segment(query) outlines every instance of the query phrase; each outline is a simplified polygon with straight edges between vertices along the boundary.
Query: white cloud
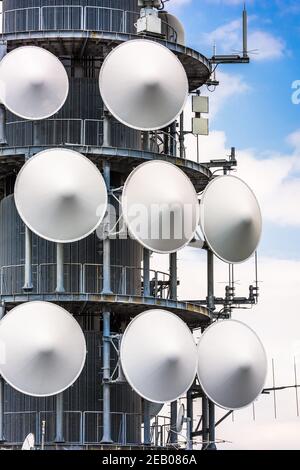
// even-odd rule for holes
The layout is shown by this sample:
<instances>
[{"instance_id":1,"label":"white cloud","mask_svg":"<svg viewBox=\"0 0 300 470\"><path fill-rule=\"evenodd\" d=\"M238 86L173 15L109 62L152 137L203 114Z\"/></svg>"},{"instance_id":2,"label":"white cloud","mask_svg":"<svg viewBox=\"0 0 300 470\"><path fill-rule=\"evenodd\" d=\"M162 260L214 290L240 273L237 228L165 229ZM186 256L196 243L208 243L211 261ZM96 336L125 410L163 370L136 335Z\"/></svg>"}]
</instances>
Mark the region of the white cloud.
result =
<instances>
[{"instance_id":1,"label":"white cloud","mask_svg":"<svg viewBox=\"0 0 300 470\"><path fill-rule=\"evenodd\" d=\"M253 51L252 59L258 61L279 59L283 57L286 45L283 39L279 37L277 37L266 31L255 29L250 31L248 37L248 47L249 51ZM241 20L237 19L221 26L213 31L202 35L203 42L207 45L210 46L216 42L218 51L222 53L230 53L240 51L242 46L242 27Z\"/></svg>"}]
</instances>

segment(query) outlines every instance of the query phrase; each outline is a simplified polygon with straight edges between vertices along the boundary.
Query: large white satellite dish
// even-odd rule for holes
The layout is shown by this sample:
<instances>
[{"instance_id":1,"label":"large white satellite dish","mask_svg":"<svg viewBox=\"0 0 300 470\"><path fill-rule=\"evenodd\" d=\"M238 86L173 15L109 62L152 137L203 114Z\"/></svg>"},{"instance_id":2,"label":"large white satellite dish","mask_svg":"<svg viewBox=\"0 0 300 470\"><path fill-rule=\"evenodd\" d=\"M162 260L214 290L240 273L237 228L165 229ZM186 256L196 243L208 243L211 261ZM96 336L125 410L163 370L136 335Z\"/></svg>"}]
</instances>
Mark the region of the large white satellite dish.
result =
<instances>
[{"instance_id":1,"label":"large white satellite dish","mask_svg":"<svg viewBox=\"0 0 300 470\"><path fill-rule=\"evenodd\" d=\"M34 434L30 433L31 434L28 434L23 443L21 451L29 451L34 450L35 444L35 438Z\"/></svg>"},{"instance_id":2,"label":"large white satellite dish","mask_svg":"<svg viewBox=\"0 0 300 470\"><path fill-rule=\"evenodd\" d=\"M59 243L69 243L83 239L95 231L102 221L106 212L108 200L106 185L100 172L91 161L79 153L65 149L51 149L42 152L29 159L20 171L15 184L15 200L17 209L23 221L34 233L47 240Z\"/></svg>"},{"instance_id":3,"label":"large white satellite dish","mask_svg":"<svg viewBox=\"0 0 300 470\"><path fill-rule=\"evenodd\" d=\"M7 109L16 115L24 119L33 120L39 120L48 118L58 112L64 104L67 98L69 90L69 81L65 68L58 58L48 51L42 48L34 46L26 46L15 49L4 57L0 63L0 99Z\"/></svg>"},{"instance_id":4,"label":"large white satellite dish","mask_svg":"<svg viewBox=\"0 0 300 470\"><path fill-rule=\"evenodd\" d=\"M125 377L133 389L146 400L157 403L164 403L176 401L181 396L190 388L195 378L197 366L197 349L192 335L185 323L172 313L162 310L150 310L141 314L132 321L127 328L122 339L120 353L122 367Z\"/></svg>"},{"instance_id":5,"label":"large white satellite dish","mask_svg":"<svg viewBox=\"0 0 300 470\"><path fill-rule=\"evenodd\" d=\"M73 316L61 307L51 303L37 301L25 303L14 308L0 321L0 343L4 345L5 360L0 363L0 372L4 379L15 389L26 395L44 397L59 394L71 386L77 379L81 373L86 359L86 344L84 335L80 326Z\"/></svg>"},{"instance_id":6,"label":"large white satellite dish","mask_svg":"<svg viewBox=\"0 0 300 470\"><path fill-rule=\"evenodd\" d=\"M153 41L139 39L128 41L115 48L106 58L101 69L99 81L101 95L106 106L115 118L124 124L132 128L147 131L160 129L166 127L173 122L182 111L187 100L189 87L186 73L179 59L165 47Z\"/></svg>"},{"instance_id":7,"label":"large white satellite dish","mask_svg":"<svg viewBox=\"0 0 300 470\"><path fill-rule=\"evenodd\" d=\"M259 396L263 389L265 384L267 373L267 358L265 350L260 340L254 331L244 324L234 320L227 320L214 324L206 330L200 339L198 346L198 375L199 381L204 392L215 404L222 408L230 410L234 410L243 408L249 405Z\"/></svg>"},{"instance_id":8,"label":"large white satellite dish","mask_svg":"<svg viewBox=\"0 0 300 470\"><path fill-rule=\"evenodd\" d=\"M130 175L125 184L122 197L122 206L123 216L132 237L138 240L145 248L158 253L173 253L185 247L194 238L199 222L200 208L197 194L193 185L187 176L181 170L171 163L156 160L139 165Z\"/></svg>"},{"instance_id":9,"label":"large white satellite dish","mask_svg":"<svg viewBox=\"0 0 300 470\"><path fill-rule=\"evenodd\" d=\"M260 241L262 230L262 218L260 208L257 199L252 191L245 182L234 176L222 176L215 179L209 184L204 193L201 202L201 227L207 243L216 256L225 262L233 264L243 262L250 258L256 250Z\"/></svg>"}]
</instances>

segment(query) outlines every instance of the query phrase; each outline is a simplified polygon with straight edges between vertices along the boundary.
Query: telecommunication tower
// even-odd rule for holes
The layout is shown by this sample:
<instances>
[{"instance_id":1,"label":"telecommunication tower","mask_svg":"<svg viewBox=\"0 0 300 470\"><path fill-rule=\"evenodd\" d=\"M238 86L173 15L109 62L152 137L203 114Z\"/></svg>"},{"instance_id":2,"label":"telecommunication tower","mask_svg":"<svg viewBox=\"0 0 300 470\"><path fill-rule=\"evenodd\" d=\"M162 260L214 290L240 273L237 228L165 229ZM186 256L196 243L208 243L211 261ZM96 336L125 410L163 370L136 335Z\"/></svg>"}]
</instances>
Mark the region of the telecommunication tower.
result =
<instances>
[{"instance_id":1,"label":"telecommunication tower","mask_svg":"<svg viewBox=\"0 0 300 470\"><path fill-rule=\"evenodd\" d=\"M236 164L234 148L230 159L203 163L191 161L185 151L184 107L189 94L193 94L193 134L208 134L208 121L201 116L208 111L208 101L197 92L204 85L216 85L215 66L224 63L247 63L246 11L244 15L244 50L242 56L215 56L208 58L186 46L184 29L179 20L165 10L161 0L57 0L54 6L51 0L3 0L0 76L0 191L1 344L0 373L0 441L4 447L20 446L29 433L34 433L25 446L75 446L94 447L121 445L164 447L176 445L184 421L188 426L188 448L199 434L205 446L215 446L215 404L235 410L252 402L262 391L266 372L265 352L256 334L243 325L229 320L212 325L202 337L197 348L191 332L195 329L205 330L216 319L228 319L235 305L257 303L257 285L251 289L249 298L235 299L232 281L223 300L214 298L214 255L231 265L247 260L256 251L261 232L261 215L255 196L244 182L228 174ZM195 246L200 219L208 260L208 295L204 301L178 301L177 252L188 245ZM237 359L232 349L224 363L213 351L216 340L220 344L227 338L223 330L231 329L240 343L241 357ZM169 257L169 273L163 273L150 268L151 253L161 253ZM220 365L236 377L229 385L236 390L233 398L222 382L224 378L207 370L211 363L215 371ZM193 400L200 397L202 401L202 432L193 429ZM157 417L164 403L171 403L170 417L160 426ZM136 226L134 208L138 204L147 209ZM178 398L187 398L187 410L178 410ZM222 168L225 176L214 178L211 168ZM165 207L153 215L153 205ZM249 377L247 395L242 382ZM171 208L171 220L163 216Z\"/></svg>"}]
</instances>

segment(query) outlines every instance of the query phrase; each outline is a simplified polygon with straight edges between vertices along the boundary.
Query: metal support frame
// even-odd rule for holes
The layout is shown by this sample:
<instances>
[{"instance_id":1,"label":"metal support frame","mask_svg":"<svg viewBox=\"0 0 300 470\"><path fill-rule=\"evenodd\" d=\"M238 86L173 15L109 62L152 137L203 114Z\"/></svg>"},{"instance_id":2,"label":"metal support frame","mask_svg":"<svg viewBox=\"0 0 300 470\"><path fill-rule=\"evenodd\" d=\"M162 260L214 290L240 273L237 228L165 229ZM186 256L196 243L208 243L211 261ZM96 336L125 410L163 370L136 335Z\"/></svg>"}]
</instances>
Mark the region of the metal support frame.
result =
<instances>
[{"instance_id":1,"label":"metal support frame","mask_svg":"<svg viewBox=\"0 0 300 470\"><path fill-rule=\"evenodd\" d=\"M65 442L64 435L63 437L64 416L63 395L63 393L59 393L61 394L56 395L56 432L55 443L60 444Z\"/></svg>"},{"instance_id":2,"label":"metal support frame","mask_svg":"<svg viewBox=\"0 0 300 470\"><path fill-rule=\"evenodd\" d=\"M144 297L150 297L151 293L150 292L150 252L148 249L144 248L143 253L143 291Z\"/></svg>"},{"instance_id":3,"label":"metal support frame","mask_svg":"<svg viewBox=\"0 0 300 470\"><path fill-rule=\"evenodd\" d=\"M101 442L102 443L108 444L113 442L111 434L111 413L110 390L111 386L110 381L111 373L110 369L111 343L111 314L109 310L106 310L103 314L103 380L102 384L103 400L103 434Z\"/></svg>"},{"instance_id":4,"label":"metal support frame","mask_svg":"<svg viewBox=\"0 0 300 470\"><path fill-rule=\"evenodd\" d=\"M64 282L64 245L61 243L57 243L56 246L57 267L56 278L57 276L56 283L56 293L65 293Z\"/></svg>"},{"instance_id":5,"label":"metal support frame","mask_svg":"<svg viewBox=\"0 0 300 470\"><path fill-rule=\"evenodd\" d=\"M214 255L212 251L208 248L207 253L207 306L210 312L213 313L215 309L214 284ZM208 404L209 414L209 444L206 450L216 450L215 439L215 406L209 399L209 406Z\"/></svg>"},{"instance_id":6,"label":"metal support frame","mask_svg":"<svg viewBox=\"0 0 300 470\"><path fill-rule=\"evenodd\" d=\"M103 285L102 294L112 294L111 285L111 244L109 236L110 221L108 220L104 229L103 252ZM111 186L111 167L109 162L104 162L103 167L103 174L104 178L107 188L108 194L110 194Z\"/></svg>"},{"instance_id":7,"label":"metal support frame","mask_svg":"<svg viewBox=\"0 0 300 470\"><path fill-rule=\"evenodd\" d=\"M25 262L24 283L23 289L25 292L29 292L33 290L32 275L32 233L30 229L26 226L25 227Z\"/></svg>"}]
</instances>

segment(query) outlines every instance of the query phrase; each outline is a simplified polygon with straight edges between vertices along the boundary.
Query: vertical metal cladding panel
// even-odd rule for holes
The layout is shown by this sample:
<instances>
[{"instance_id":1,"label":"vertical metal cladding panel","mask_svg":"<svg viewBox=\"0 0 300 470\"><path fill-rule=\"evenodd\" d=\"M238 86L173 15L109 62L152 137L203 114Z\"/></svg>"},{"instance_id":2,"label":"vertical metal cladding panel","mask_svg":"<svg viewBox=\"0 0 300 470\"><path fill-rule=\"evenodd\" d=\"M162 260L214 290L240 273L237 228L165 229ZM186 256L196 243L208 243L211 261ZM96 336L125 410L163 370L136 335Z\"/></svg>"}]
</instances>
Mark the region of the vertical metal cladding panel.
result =
<instances>
[{"instance_id":1,"label":"vertical metal cladding panel","mask_svg":"<svg viewBox=\"0 0 300 470\"><path fill-rule=\"evenodd\" d=\"M130 13L138 11L137 0L3 0L4 24L4 32L8 33L26 31L34 31L42 28L45 30L73 30L86 28L92 30L96 30L135 33L134 25L137 15ZM128 12L125 16L121 10ZM85 16L85 25L84 23L83 16Z\"/></svg>"},{"instance_id":2,"label":"vertical metal cladding panel","mask_svg":"<svg viewBox=\"0 0 300 470\"><path fill-rule=\"evenodd\" d=\"M98 78L90 78L86 77L82 78L72 77L70 80L70 90L68 98L63 108L56 114L48 119L40 121L22 121L11 113L7 112L7 138L9 146L54 145L68 144L83 145L102 146L103 142L103 103L100 95L98 83ZM126 148L141 149L141 133L125 126L112 118L112 146Z\"/></svg>"}]
</instances>

